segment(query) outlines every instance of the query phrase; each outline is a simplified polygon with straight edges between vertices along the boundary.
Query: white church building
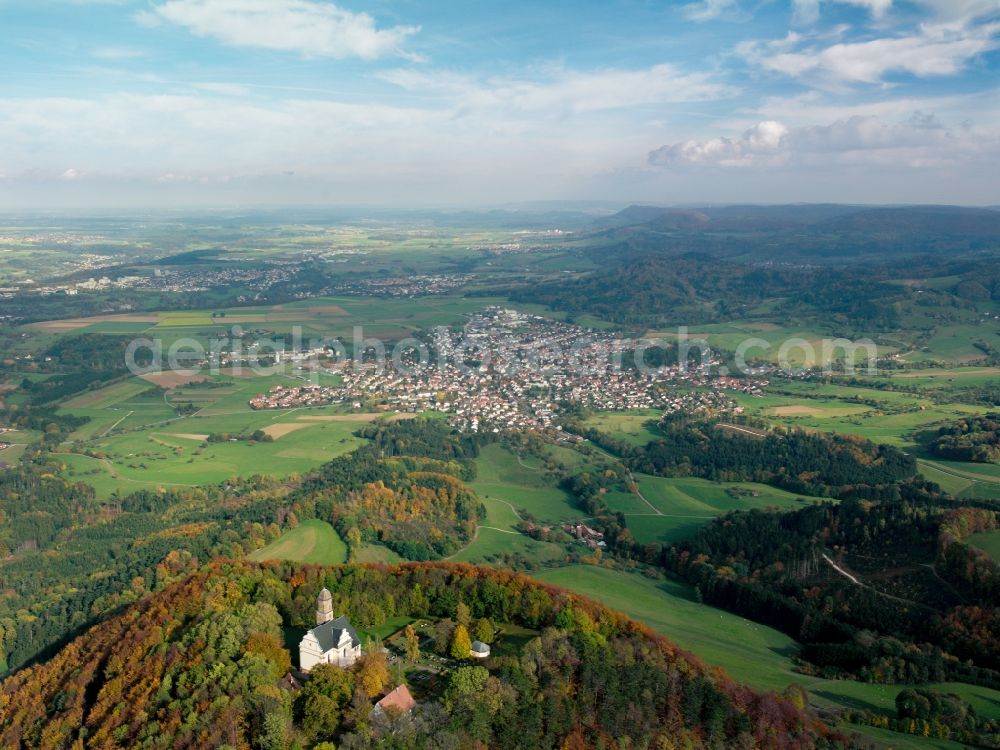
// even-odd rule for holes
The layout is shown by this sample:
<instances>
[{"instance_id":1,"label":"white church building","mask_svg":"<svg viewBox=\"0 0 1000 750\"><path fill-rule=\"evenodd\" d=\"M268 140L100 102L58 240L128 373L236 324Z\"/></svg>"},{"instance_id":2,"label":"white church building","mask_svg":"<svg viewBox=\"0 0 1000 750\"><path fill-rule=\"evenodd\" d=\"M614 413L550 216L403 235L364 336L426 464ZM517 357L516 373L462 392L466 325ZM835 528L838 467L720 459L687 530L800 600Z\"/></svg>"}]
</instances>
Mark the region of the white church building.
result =
<instances>
[{"instance_id":1,"label":"white church building","mask_svg":"<svg viewBox=\"0 0 1000 750\"><path fill-rule=\"evenodd\" d=\"M325 587L319 595L316 617L317 625L306 633L299 644L299 662L301 671L307 673L318 664L331 664L341 667L351 667L362 655L361 640L345 615L334 619L332 607L332 595Z\"/></svg>"}]
</instances>

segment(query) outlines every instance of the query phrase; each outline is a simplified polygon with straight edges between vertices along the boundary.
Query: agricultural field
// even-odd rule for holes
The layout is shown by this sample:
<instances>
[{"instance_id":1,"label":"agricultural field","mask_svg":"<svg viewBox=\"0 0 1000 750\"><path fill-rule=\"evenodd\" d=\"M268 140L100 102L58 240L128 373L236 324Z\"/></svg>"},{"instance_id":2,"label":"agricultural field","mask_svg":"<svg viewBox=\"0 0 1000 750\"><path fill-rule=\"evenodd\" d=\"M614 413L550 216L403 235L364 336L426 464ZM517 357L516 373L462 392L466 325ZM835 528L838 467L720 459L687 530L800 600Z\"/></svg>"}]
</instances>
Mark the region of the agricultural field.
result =
<instances>
[{"instance_id":1,"label":"agricultural field","mask_svg":"<svg viewBox=\"0 0 1000 750\"><path fill-rule=\"evenodd\" d=\"M932 456L914 437L915 433L953 422L963 417L988 411L988 407L949 401L941 396L957 385L994 383L995 368L957 368L943 371L932 370L914 371L894 374L892 381L917 389L914 393L871 388L807 382L783 382L773 388L782 392L758 397L737 394L737 402L751 415L763 418L773 424L859 435L875 442L892 445L917 456L919 469L926 477L957 497L1000 499L1000 466L993 464L976 464L942 460Z\"/></svg>"},{"instance_id":2,"label":"agricultural field","mask_svg":"<svg viewBox=\"0 0 1000 750\"><path fill-rule=\"evenodd\" d=\"M904 371L891 375L893 379L908 385L931 391L945 389L954 386L979 386L993 384L1000 378L1000 367L980 367L970 366L957 368L930 368Z\"/></svg>"},{"instance_id":3,"label":"agricultural field","mask_svg":"<svg viewBox=\"0 0 1000 750\"><path fill-rule=\"evenodd\" d=\"M128 489L137 486L193 486L219 483L230 477L263 474L279 477L308 471L338 455L351 451L362 442L352 433L369 420L326 422L296 421L294 415L276 419L270 415L247 414L210 417L192 417L180 422L95 438L87 442L85 446L56 453L56 459L67 462L66 478L87 480L104 489ZM208 436L213 433L242 431L251 432L258 429L277 436L271 441L236 440L219 442L207 442ZM83 474L81 468L103 468L104 476ZM96 456L81 454L83 449Z\"/></svg>"},{"instance_id":4,"label":"agricultural field","mask_svg":"<svg viewBox=\"0 0 1000 750\"><path fill-rule=\"evenodd\" d=\"M349 452L362 443L353 433L370 421L388 415L353 411L336 406L256 412L248 407L249 398L274 386L302 383L305 376L279 375L246 378L212 375L199 382L184 381L166 389L137 376L76 395L62 404L59 413L90 418L54 451L67 479L93 484L101 497L143 488L215 484L231 477L262 473L280 477L308 471L338 455ZM311 381L330 386L341 382L338 375L309 374ZM258 430L265 436L260 441L248 439Z\"/></svg>"},{"instance_id":5,"label":"agricultural field","mask_svg":"<svg viewBox=\"0 0 1000 750\"><path fill-rule=\"evenodd\" d=\"M874 441L889 444L906 450L918 447L910 435L914 432L984 411L984 406L931 399L931 394L912 393L806 382L781 382L772 385L763 398L734 393L734 398L747 414L762 418L772 423L814 430L856 434Z\"/></svg>"},{"instance_id":6,"label":"agricultural field","mask_svg":"<svg viewBox=\"0 0 1000 750\"><path fill-rule=\"evenodd\" d=\"M260 561L269 560L283 560L321 565L333 565L347 562L347 547L330 524L316 519L310 519L301 522L297 527L288 531L273 542L249 555L249 559Z\"/></svg>"},{"instance_id":7,"label":"agricultural field","mask_svg":"<svg viewBox=\"0 0 1000 750\"><path fill-rule=\"evenodd\" d=\"M136 378L74 399L64 409L67 413L90 416L92 420L71 435L71 439L57 450L56 457L64 466L65 478L93 483L102 497L116 490L220 483L230 477L261 473L279 476L306 472L336 456L350 451L362 443L353 433L378 415L348 412L334 407L272 411L252 411L247 405L248 398L278 382L290 382L287 378L257 378L231 381L215 388L189 386L163 392ZM101 399L103 409L90 408L89 403L72 408L72 403L91 396ZM174 408L179 404L194 404L196 412L179 417ZM269 439L254 441L246 439L258 429ZM209 436L227 434L235 437L210 443Z\"/></svg>"},{"instance_id":8,"label":"agricultural field","mask_svg":"<svg viewBox=\"0 0 1000 750\"><path fill-rule=\"evenodd\" d=\"M1000 335L995 326L972 324L944 325L937 328L925 345L916 351L908 353L902 358L906 361L912 363L941 362L960 364L967 364L982 361L985 355L973 342L981 340L995 347L1000 346Z\"/></svg>"},{"instance_id":9,"label":"agricultural field","mask_svg":"<svg viewBox=\"0 0 1000 750\"><path fill-rule=\"evenodd\" d=\"M27 443L11 443L10 446L0 451L0 468L4 468L17 465L23 455L26 448ZM4 436L7 441L18 439L16 435L9 434Z\"/></svg>"},{"instance_id":10,"label":"agricultural field","mask_svg":"<svg viewBox=\"0 0 1000 750\"><path fill-rule=\"evenodd\" d=\"M441 325L459 325L467 315L486 306L500 304L515 307L525 312L542 313L545 309L539 305L512 303L501 297L466 297L442 295L415 299L383 298L353 296L339 297L319 297L269 306L233 307L175 312L153 312L140 315L125 313L31 323L20 328L27 334L40 337L35 345L43 344L53 334L111 333L125 335L141 335L161 342L165 351L177 342L195 340L207 348L213 336L228 335L235 329L260 333L261 337L300 334L304 343L315 340L340 338L350 351L355 338L375 338L390 342L409 337L415 332ZM565 315L547 313L552 317L559 318Z\"/></svg>"},{"instance_id":11,"label":"agricultural field","mask_svg":"<svg viewBox=\"0 0 1000 750\"><path fill-rule=\"evenodd\" d=\"M628 527L639 542L668 544L689 538L713 519L727 512L755 508L797 508L808 502L816 502L767 485L750 482L722 483L696 478L669 478L637 474L639 493L627 492L624 487L607 492L604 499L611 511L624 513ZM487 510L487 524L498 531L487 536L491 554L506 541L508 548L514 540L499 535L500 531L513 531L524 510L540 521L559 522L581 518L586 514L574 506L571 499L558 485L556 476L546 472L543 460L535 456L522 458L497 443L484 446L477 461L478 477L472 484ZM548 461L557 461L573 471L598 468L606 463L604 454L585 455L586 450L550 446Z\"/></svg>"}]
</instances>

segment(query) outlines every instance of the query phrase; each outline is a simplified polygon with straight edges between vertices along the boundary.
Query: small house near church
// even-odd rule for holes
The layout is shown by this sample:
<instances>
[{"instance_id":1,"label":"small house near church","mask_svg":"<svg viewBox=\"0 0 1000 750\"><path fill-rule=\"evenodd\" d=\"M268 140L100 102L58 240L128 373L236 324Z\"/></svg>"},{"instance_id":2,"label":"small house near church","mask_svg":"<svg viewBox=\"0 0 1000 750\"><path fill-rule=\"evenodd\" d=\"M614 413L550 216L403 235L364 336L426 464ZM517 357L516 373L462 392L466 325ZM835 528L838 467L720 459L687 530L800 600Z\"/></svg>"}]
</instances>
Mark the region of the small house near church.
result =
<instances>
[{"instance_id":1,"label":"small house near church","mask_svg":"<svg viewBox=\"0 0 1000 750\"><path fill-rule=\"evenodd\" d=\"M346 616L334 618L332 608L332 595L325 587L319 595L316 619L318 624L306 633L299 645L299 663L301 671L307 673L318 664L331 664L344 668L352 666L362 655L361 642L356 632Z\"/></svg>"},{"instance_id":2,"label":"small house near church","mask_svg":"<svg viewBox=\"0 0 1000 750\"><path fill-rule=\"evenodd\" d=\"M390 717L408 713L416 707L416 703L406 685L400 685L377 702L373 710L373 718Z\"/></svg>"}]
</instances>

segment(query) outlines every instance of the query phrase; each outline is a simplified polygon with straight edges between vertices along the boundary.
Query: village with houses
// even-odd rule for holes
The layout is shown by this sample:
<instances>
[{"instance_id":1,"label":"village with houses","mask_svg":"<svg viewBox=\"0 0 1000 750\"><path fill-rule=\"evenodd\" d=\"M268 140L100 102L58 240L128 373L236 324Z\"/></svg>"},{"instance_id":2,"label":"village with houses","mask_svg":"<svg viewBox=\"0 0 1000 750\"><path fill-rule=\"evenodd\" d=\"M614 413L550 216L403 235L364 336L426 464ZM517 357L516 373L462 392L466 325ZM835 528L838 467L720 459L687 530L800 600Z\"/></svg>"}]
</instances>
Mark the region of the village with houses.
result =
<instances>
[{"instance_id":1,"label":"village with houses","mask_svg":"<svg viewBox=\"0 0 1000 750\"><path fill-rule=\"evenodd\" d=\"M762 378L745 379L716 375L719 362L709 354L698 364L664 366L640 371L623 363L644 342L498 307L491 307L473 315L463 329L434 328L422 352L415 346L393 361L366 361L361 357L329 365L329 372L341 376L341 385L277 385L248 401L254 410L300 408L344 404L357 408L370 404L381 410L411 413L441 412L456 429L466 432L533 430L561 431L559 406L571 404L597 410L661 409L665 415L680 411L738 414L742 411L731 393L761 395L768 382Z\"/></svg>"}]
</instances>

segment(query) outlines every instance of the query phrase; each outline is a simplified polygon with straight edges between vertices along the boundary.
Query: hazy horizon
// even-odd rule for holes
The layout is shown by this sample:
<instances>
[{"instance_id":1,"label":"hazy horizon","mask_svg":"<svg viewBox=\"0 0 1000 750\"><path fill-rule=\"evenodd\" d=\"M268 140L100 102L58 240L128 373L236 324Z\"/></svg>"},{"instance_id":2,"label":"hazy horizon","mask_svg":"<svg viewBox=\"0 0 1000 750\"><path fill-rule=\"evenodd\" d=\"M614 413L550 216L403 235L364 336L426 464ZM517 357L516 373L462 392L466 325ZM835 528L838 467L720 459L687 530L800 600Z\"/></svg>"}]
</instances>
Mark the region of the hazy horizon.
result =
<instances>
[{"instance_id":1,"label":"hazy horizon","mask_svg":"<svg viewBox=\"0 0 1000 750\"><path fill-rule=\"evenodd\" d=\"M720 202L670 203L642 200L550 200L472 204L440 204L388 206L373 204L244 203L218 204L104 206L30 207L0 207L0 218L7 219L26 217L73 219L186 219L227 214L252 216L269 214L322 213L325 219L335 219L365 221L390 220L418 220L422 217L461 215L482 216L493 213L520 214L526 216L542 216L547 213L597 217L609 216L632 206L652 207L666 210L689 211L742 207L765 208L806 208L826 205L856 208L860 210L898 208L928 209L939 208L1000 211L1000 204L986 204L929 202L895 203L817 201L777 202L773 203L746 201Z\"/></svg>"},{"instance_id":2,"label":"hazy horizon","mask_svg":"<svg viewBox=\"0 0 1000 750\"><path fill-rule=\"evenodd\" d=\"M1000 84L1000 0L695 0L660 2L509 4L501 16L462 2L332 2L317 0L0 0L6 43L0 51L0 211L320 207L359 207L400 210L484 209L523 202L573 200L666 205L814 203L1000 205Z\"/></svg>"}]
</instances>

